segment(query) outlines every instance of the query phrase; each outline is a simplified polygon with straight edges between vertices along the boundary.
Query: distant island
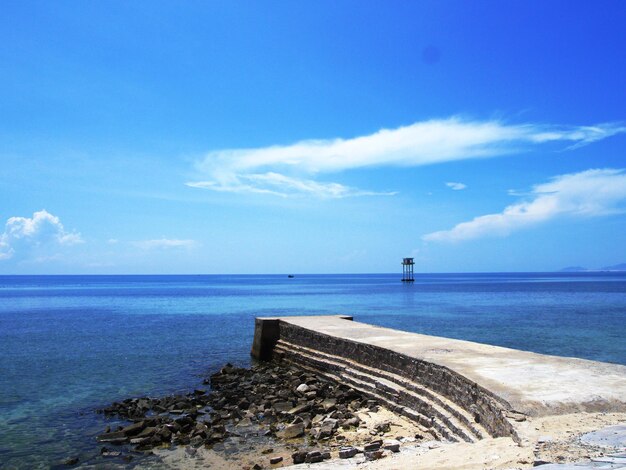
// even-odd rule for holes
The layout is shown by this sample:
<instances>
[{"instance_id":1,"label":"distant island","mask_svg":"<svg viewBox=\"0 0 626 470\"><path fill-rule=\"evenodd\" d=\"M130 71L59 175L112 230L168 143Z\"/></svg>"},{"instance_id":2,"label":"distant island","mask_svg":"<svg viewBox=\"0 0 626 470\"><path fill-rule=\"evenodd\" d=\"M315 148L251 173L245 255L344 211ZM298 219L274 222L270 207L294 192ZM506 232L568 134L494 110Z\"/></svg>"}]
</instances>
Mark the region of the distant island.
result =
<instances>
[{"instance_id":1,"label":"distant island","mask_svg":"<svg viewBox=\"0 0 626 470\"><path fill-rule=\"evenodd\" d=\"M558 272L587 272L610 271L626 271L626 263L619 264L593 269L587 268L580 266L572 266L563 268Z\"/></svg>"}]
</instances>

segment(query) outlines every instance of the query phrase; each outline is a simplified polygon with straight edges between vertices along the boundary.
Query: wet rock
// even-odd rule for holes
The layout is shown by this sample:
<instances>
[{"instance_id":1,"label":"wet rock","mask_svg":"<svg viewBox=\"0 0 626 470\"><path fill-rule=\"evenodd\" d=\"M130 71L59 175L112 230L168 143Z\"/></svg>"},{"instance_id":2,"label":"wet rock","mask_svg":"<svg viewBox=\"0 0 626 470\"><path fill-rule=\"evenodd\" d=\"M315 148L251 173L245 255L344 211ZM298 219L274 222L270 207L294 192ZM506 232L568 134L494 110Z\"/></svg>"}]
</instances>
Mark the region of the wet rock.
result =
<instances>
[{"instance_id":1,"label":"wet rock","mask_svg":"<svg viewBox=\"0 0 626 470\"><path fill-rule=\"evenodd\" d=\"M134 438L130 439L130 444L132 445L139 446L143 446L149 443L150 439L149 437L144 437L146 438Z\"/></svg>"},{"instance_id":2,"label":"wet rock","mask_svg":"<svg viewBox=\"0 0 626 470\"><path fill-rule=\"evenodd\" d=\"M105 450L107 451L102 452L101 450L101 456L106 457L119 457L123 454L119 451Z\"/></svg>"},{"instance_id":3,"label":"wet rock","mask_svg":"<svg viewBox=\"0 0 626 470\"><path fill-rule=\"evenodd\" d=\"M145 422L143 421L139 421L123 428L122 430L126 436L133 436L140 433L144 428L145 426Z\"/></svg>"},{"instance_id":4,"label":"wet rock","mask_svg":"<svg viewBox=\"0 0 626 470\"><path fill-rule=\"evenodd\" d=\"M248 427L253 425L252 421L248 418L244 418L235 426L240 427Z\"/></svg>"},{"instance_id":5,"label":"wet rock","mask_svg":"<svg viewBox=\"0 0 626 470\"><path fill-rule=\"evenodd\" d=\"M151 426L152 427L147 427L140 432L140 433L136 435L137 438L141 438L150 437L156 432L156 428Z\"/></svg>"},{"instance_id":6,"label":"wet rock","mask_svg":"<svg viewBox=\"0 0 626 470\"><path fill-rule=\"evenodd\" d=\"M73 466L79 463L79 458L77 457L70 457L66 459L65 459L63 463L64 465Z\"/></svg>"},{"instance_id":7,"label":"wet rock","mask_svg":"<svg viewBox=\"0 0 626 470\"><path fill-rule=\"evenodd\" d=\"M114 444L122 444L128 442L128 438L123 431L116 431L107 433L97 436L97 442L104 442Z\"/></svg>"},{"instance_id":8,"label":"wet rock","mask_svg":"<svg viewBox=\"0 0 626 470\"><path fill-rule=\"evenodd\" d=\"M162 427L164 428L159 429L157 433L157 434L159 438L162 442L167 442L171 441L172 436L172 432L166 427Z\"/></svg>"},{"instance_id":9,"label":"wet rock","mask_svg":"<svg viewBox=\"0 0 626 470\"><path fill-rule=\"evenodd\" d=\"M197 448L203 445L204 441L202 437L200 436L195 436L189 441L190 445L196 448Z\"/></svg>"},{"instance_id":10,"label":"wet rock","mask_svg":"<svg viewBox=\"0 0 626 470\"><path fill-rule=\"evenodd\" d=\"M230 438L235 439L243 432L240 428L250 428L259 436L272 436L279 439L292 439L308 435L312 441L331 438L340 426L348 429L359 425L361 420L352 413L358 408L376 406L376 400L368 400L350 387L325 381L310 373L294 367L287 368L270 363L254 365L251 369L241 369L229 364L206 380L212 387L211 391L195 390L189 393L158 398L133 398L114 403L100 412L134 421L116 431L99 436L100 442L123 443L130 442L136 449L144 451L165 443L194 446L219 444ZM318 451L308 459L328 458L329 453Z\"/></svg>"}]
</instances>

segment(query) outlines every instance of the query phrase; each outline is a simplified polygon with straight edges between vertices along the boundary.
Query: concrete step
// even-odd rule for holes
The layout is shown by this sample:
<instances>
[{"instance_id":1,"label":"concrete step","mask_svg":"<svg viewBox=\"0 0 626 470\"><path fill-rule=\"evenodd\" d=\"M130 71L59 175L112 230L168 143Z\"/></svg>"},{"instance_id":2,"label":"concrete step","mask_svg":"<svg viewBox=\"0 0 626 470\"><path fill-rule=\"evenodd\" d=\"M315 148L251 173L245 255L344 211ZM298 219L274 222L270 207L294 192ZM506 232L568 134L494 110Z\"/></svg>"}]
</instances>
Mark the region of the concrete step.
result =
<instances>
[{"instance_id":1,"label":"concrete step","mask_svg":"<svg viewBox=\"0 0 626 470\"><path fill-rule=\"evenodd\" d=\"M308 348L294 345L280 340L275 348L276 354L292 363L303 366L340 383L346 383L356 390L380 401L394 412L398 412L418 423L426 429L433 430L440 436L452 441L461 440L472 443L489 435L475 423L470 422L466 412L444 397L437 396L432 392L421 394L413 390L416 385L403 378L397 378L398 383L383 375L393 375L380 370L367 367ZM450 413L449 408L455 409L456 413ZM461 416L465 419L458 419L457 415ZM417 385L418 389L424 388Z\"/></svg>"},{"instance_id":2,"label":"concrete step","mask_svg":"<svg viewBox=\"0 0 626 470\"><path fill-rule=\"evenodd\" d=\"M357 391L367 398L376 400L388 409L413 421L424 434L430 434L434 439L441 440L447 439L453 441L457 441L457 439L449 438L449 433L444 429L444 433L439 432L438 428L442 426L432 426L431 420L411 409L397 404L375 394L368 388L362 388L351 384L350 387ZM294 355L280 352L281 356L280 360L315 374L330 381L338 383L343 383L344 381L341 376L332 373L304 363L300 357L294 361Z\"/></svg>"},{"instance_id":3,"label":"concrete step","mask_svg":"<svg viewBox=\"0 0 626 470\"><path fill-rule=\"evenodd\" d=\"M472 414L449 399L421 385L401 376L382 370L369 367L348 359L332 356L319 351L290 343L281 340L282 346L287 348L288 350L331 361L336 368L343 366L347 372L358 378L361 372L363 380L368 380L380 388L385 390L390 394L400 394L404 403L410 403L412 407L417 408L433 406L438 414L446 421L450 421L450 426L465 429L475 438L481 439L490 435L483 426L474 421Z\"/></svg>"}]
</instances>

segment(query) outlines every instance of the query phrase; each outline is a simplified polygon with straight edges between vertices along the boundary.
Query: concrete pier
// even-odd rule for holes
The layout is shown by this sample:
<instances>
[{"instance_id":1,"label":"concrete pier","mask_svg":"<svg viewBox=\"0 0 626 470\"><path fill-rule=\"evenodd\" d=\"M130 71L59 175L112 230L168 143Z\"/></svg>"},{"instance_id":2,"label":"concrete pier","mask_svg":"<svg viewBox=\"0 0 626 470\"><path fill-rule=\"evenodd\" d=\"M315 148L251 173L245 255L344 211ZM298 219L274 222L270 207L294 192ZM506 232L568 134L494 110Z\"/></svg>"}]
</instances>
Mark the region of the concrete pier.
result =
<instances>
[{"instance_id":1,"label":"concrete pier","mask_svg":"<svg viewBox=\"0 0 626 470\"><path fill-rule=\"evenodd\" d=\"M519 441L518 426L525 418L580 412L626 412L626 366L571 358L559 357L464 341L405 332L356 322L345 316L299 316L293 317L257 318L252 354L259 359L278 359L309 369L332 380L340 381L377 399L393 411L411 418L436 437L451 440L473 442L486 437L512 437Z\"/></svg>"}]
</instances>

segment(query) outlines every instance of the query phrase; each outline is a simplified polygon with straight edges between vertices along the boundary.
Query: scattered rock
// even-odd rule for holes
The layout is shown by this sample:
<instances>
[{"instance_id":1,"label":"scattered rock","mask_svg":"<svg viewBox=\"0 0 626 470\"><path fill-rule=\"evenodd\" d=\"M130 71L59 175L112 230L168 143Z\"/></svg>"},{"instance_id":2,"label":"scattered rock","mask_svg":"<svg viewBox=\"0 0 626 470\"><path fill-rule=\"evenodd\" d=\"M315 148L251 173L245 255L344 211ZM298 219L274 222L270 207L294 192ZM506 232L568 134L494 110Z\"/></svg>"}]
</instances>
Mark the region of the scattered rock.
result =
<instances>
[{"instance_id":1,"label":"scattered rock","mask_svg":"<svg viewBox=\"0 0 626 470\"><path fill-rule=\"evenodd\" d=\"M376 451L380 449L383 443L382 440L377 440L369 443L364 446L364 452L372 451Z\"/></svg>"},{"instance_id":2,"label":"scattered rock","mask_svg":"<svg viewBox=\"0 0 626 470\"><path fill-rule=\"evenodd\" d=\"M283 430L276 433L276 436L283 439L290 439L302 436L305 429L303 423L299 423L288 426Z\"/></svg>"},{"instance_id":3,"label":"scattered rock","mask_svg":"<svg viewBox=\"0 0 626 470\"><path fill-rule=\"evenodd\" d=\"M63 463L64 465L73 466L79 463L79 458L77 457L68 457Z\"/></svg>"},{"instance_id":4,"label":"scattered rock","mask_svg":"<svg viewBox=\"0 0 626 470\"><path fill-rule=\"evenodd\" d=\"M310 387L306 384L300 384L296 389L296 391L303 394L309 391L310 389Z\"/></svg>"},{"instance_id":5,"label":"scattered rock","mask_svg":"<svg viewBox=\"0 0 626 470\"><path fill-rule=\"evenodd\" d=\"M100 435L96 438L100 442L105 442L113 444L122 444L128 442L128 439L124 431L114 431L116 432L111 432Z\"/></svg>"},{"instance_id":6,"label":"scattered rock","mask_svg":"<svg viewBox=\"0 0 626 470\"><path fill-rule=\"evenodd\" d=\"M399 440L393 439L389 439L384 441L383 448L390 451L395 453L399 452L400 444Z\"/></svg>"},{"instance_id":7,"label":"scattered rock","mask_svg":"<svg viewBox=\"0 0 626 470\"><path fill-rule=\"evenodd\" d=\"M106 416L131 421L126 425L112 431L109 427L96 440L109 444L130 444L131 448L144 452L162 444L183 445L189 453L202 446L217 446L230 439L241 439L251 435L272 437L285 440L303 438L308 445L314 446L319 442L326 442L335 436L338 443L344 439L339 430L356 428L363 423L357 413L378 408L378 401L367 398L345 384L331 382L298 368L269 362L256 365L247 370L228 364L202 382L211 386L211 391L197 389L187 394L155 398L147 397L131 398L115 403L99 411ZM293 463L315 462L330 458L330 452L307 449L292 454ZM344 459L355 455L357 451L353 446L339 450ZM389 423L381 423L375 432L388 432ZM107 449L102 455L117 456L116 452ZM370 451L380 450L381 445L371 445ZM271 453L273 449L267 449L262 453ZM126 448L121 448L123 458Z\"/></svg>"},{"instance_id":8,"label":"scattered rock","mask_svg":"<svg viewBox=\"0 0 626 470\"><path fill-rule=\"evenodd\" d=\"M354 447L341 447L339 451L339 458L341 459L345 459L354 457L358 452L358 450Z\"/></svg>"},{"instance_id":9,"label":"scattered rock","mask_svg":"<svg viewBox=\"0 0 626 470\"><path fill-rule=\"evenodd\" d=\"M270 459L270 464L274 465L279 463L283 461L283 457L278 456L280 457L275 457Z\"/></svg>"},{"instance_id":10,"label":"scattered rock","mask_svg":"<svg viewBox=\"0 0 626 470\"><path fill-rule=\"evenodd\" d=\"M299 451L292 454L293 465L294 464L298 464L305 463L305 460L307 456L307 452L305 451Z\"/></svg>"},{"instance_id":11,"label":"scattered rock","mask_svg":"<svg viewBox=\"0 0 626 470\"><path fill-rule=\"evenodd\" d=\"M372 451L364 452L364 453L366 460L371 461L380 459L384 457L384 452L381 450L374 450L376 451Z\"/></svg>"},{"instance_id":12,"label":"scattered rock","mask_svg":"<svg viewBox=\"0 0 626 470\"><path fill-rule=\"evenodd\" d=\"M377 424L375 427L376 431L382 433L386 433L390 432L390 423L388 422L384 422Z\"/></svg>"}]
</instances>

